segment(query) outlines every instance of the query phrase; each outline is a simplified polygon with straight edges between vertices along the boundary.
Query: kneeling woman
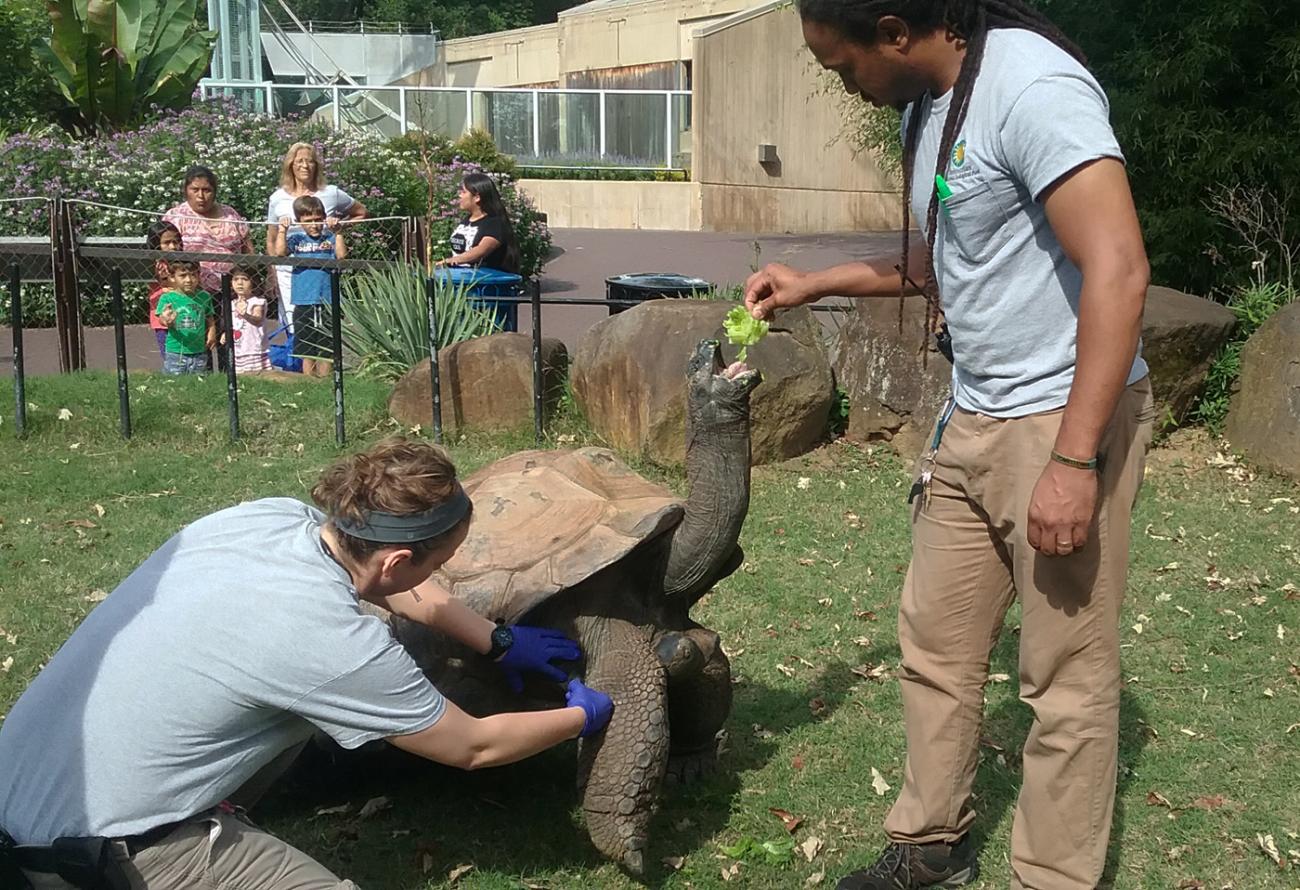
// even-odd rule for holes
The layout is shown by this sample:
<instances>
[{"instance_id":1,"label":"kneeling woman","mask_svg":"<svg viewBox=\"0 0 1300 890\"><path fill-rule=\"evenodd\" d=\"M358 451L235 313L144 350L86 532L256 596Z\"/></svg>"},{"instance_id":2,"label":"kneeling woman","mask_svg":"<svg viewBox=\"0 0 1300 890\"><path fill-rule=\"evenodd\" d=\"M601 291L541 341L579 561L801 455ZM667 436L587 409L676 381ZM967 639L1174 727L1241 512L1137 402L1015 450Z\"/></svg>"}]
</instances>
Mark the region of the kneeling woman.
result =
<instances>
[{"instance_id":1,"label":"kneeling woman","mask_svg":"<svg viewBox=\"0 0 1300 890\"><path fill-rule=\"evenodd\" d=\"M459 191L459 207L466 214L453 232L450 240L453 254L438 264L454 266L472 266L516 274L519 272L519 251L510 220L494 181L484 173L472 173L465 176Z\"/></svg>"}]
</instances>

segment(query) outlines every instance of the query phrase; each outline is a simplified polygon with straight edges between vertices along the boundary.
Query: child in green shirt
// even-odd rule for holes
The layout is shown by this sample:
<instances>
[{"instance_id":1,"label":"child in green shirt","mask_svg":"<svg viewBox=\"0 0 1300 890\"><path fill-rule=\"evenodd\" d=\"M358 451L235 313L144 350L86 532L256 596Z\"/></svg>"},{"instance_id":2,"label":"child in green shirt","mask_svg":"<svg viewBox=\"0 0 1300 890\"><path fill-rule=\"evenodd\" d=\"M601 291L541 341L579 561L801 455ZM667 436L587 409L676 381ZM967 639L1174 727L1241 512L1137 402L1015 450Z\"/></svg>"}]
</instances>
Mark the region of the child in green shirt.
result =
<instances>
[{"instance_id":1,"label":"child in green shirt","mask_svg":"<svg viewBox=\"0 0 1300 890\"><path fill-rule=\"evenodd\" d=\"M167 330L164 348L163 373L171 375L202 374L209 370L208 350L216 343L216 319L211 296L198 288L199 268L197 263L190 261L170 261L170 289L159 298L156 313Z\"/></svg>"}]
</instances>

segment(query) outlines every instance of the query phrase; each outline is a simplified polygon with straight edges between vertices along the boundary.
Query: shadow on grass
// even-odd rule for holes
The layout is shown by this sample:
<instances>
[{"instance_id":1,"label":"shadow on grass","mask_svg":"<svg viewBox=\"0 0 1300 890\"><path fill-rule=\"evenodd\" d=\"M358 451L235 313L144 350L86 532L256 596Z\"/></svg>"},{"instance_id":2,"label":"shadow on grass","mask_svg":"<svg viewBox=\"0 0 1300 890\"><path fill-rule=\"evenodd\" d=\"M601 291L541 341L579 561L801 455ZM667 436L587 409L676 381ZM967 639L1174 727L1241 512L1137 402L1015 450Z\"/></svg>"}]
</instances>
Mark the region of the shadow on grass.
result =
<instances>
[{"instance_id":1,"label":"shadow on grass","mask_svg":"<svg viewBox=\"0 0 1300 890\"><path fill-rule=\"evenodd\" d=\"M385 746L345 755L312 744L271 797L253 815L261 823L362 886L404 888L439 880L461 863L473 863L477 872L502 876L502 886L515 887L535 874L543 883L571 875L576 881L609 864L593 849L581 820L580 800L575 785L576 749L567 744L515 765L470 774L434 764ZM738 685L728 728L729 743L717 773L687 786L665 786L651 828L644 886L661 887L673 874L661 860L708 848L732 818L745 773L762 769L782 746L782 736L833 714L861 679L852 675L846 663L831 663L800 689L777 689L749 681ZM355 815L365 801L382 796L390 799L392 807L364 821ZM318 815L319 810L350 804L349 813ZM751 730L755 724L765 727L761 737ZM818 698L816 715L808 703Z\"/></svg>"}]
</instances>

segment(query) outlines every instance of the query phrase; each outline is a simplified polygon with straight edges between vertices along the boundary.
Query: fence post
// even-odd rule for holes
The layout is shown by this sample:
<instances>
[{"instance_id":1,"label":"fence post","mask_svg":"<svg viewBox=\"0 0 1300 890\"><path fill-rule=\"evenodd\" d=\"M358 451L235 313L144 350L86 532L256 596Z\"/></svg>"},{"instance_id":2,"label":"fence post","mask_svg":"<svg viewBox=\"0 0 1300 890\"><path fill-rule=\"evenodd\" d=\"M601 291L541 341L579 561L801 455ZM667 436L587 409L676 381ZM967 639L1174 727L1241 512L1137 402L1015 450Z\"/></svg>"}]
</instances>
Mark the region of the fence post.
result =
<instances>
[{"instance_id":1,"label":"fence post","mask_svg":"<svg viewBox=\"0 0 1300 890\"><path fill-rule=\"evenodd\" d=\"M603 158L606 154L607 147L606 126L606 94L605 90L599 90L599 127L600 131L599 156Z\"/></svg>"},{"instance_id":2,"label":"fence post","mask_svg":"<svg viewBox=\"0 0 1300 890\"><path fill-rule=\"evenodd\" d=\"M467 133L473 129L473 112L472 89L466 89L465 94L465 124L463 133Z\"/></svg>"},{"instance_id":3,"label":"fence post","mask_svg":"<svg viewBox=\"0 0 1300 890\"><path fill-rule=\"evenodd\" d=\"M19 264L15 261L10 267L9 284L11 321L13 341L13 363L16 437L25 438L26 430L26 408L23 345L23 319L21 297L21 273Z\"/></svg>"},{"instance_id":4,"label":"fence post","mask_svg":"<svg viewBox=\"0 0 1300 890\"><path fill-rule=\"evenodd\" d=\"M266 109L267 116L275 116L274 96L273 85L271 81L264 82Z\"/></svg>"},{"instance_id":5,"label":"fence post","mask_svg":"<svg viewBox=\"0 0 1300 890\"><path fill-rule=\"evenodd\" d=\"M434 277L428 276L425 281L429 326L428 342L430 359L431 404L431 418L434 441L440 444L443 438L440 389L440 373L438 355L436 301L436 282Z\"/></svg>"},{"instance_id":6,"label":"fence post","mask_svg":"<svg viewBox=\"0 0 1300 890\"><path fill-rule=\"evenodd\" d=\"M533 156L535 159L540 157L540 124L539 111L540 107L539 92L535 88L532 92L532 134Z\"/></svg>"},{"instance_id":7,"label":"fence post","mask_svg":"<svg viewBox=\"0 0 1300 890\"><path fill-rule=\"evenodd\" d=\"M332 95L332 123L335 131L340 130L341 126L340 92L337 84L333 84L331 89Z\"/></svg>"},{"instance_id":8,"label":"fence post","mask_svg":"<svg viewBox=\"0 0 1300 890\"><path fill-rule=\"evenodd\" d=\"M53 203L51 217L51 239L53 247L53 276L55 293L56 327L60 351L60 371L67 372L85 369L85 357L79 308L78 278L76 268L76 239L69 206L62 197L56 197Z\"/></svg>"},{"instance_id":9,"label":"fence post","mask_svg":"<svg viewBox=\"0 0 1300 890\"><path fill-rule=\"evenodd\" d=\"M239 441L240 435L238 396L238 386L236 377L233 324L233 307L232 276L230 272L225 272L221 279L221 297L223 321L221 326L225 334L225 345L218 345L218 350L224 353L227 378L227 390L230 436L232 441Z\"/></svg>"},{"instance_id":10,"label":"fence post","mask_svg":"<svg viewBox=\"0 0 1300 890\"><path fill-rule=\"evenodd\" d=\"M408 131L407 118L407 87L399 87L399 96L400 134L406 136Z\"/></svg>"},{"instance_id":11,"label":"fence post","mask_svg":"<svg viewBox=\"0 0 1300 890\"><path fill-rule=\"evenodd\" d=\"M114 330L119 402L120 427L123 438L130 439L132 435L129 388L127 368L122 285L122 276L120 268L114 267L110 274L110 282Z\"/></svg>"},{"instance_id":12,"label":"fence post","mask_svg":"<svg viewBox=\"0 0 1300 890\"><path fill-rule=\"evenodd\" d=\"M541 330L541 301L540 278L533 278L529 284L532 314L532 353L534 400L534 415L535 437L537 443L542 443L544 436L544 380L541 350L542 337Z\"/></svg>"},{"instance_id":13,"label":"fence post","mask_svg":"<svg viewBox=\"0 0 1300 890\"><path fill-rule=\"evenodd\" d=\"M345 444L344 402L343 383L343 354L341 334L341 297L340 286L341 270L336 267L330 271L331 293L331 329L333 360L333 379L335 410L335 424L336 442L340 447Z\"/></svg>"},{"instance_id":14,"label":"fence post","mask_svg":"<svg viewBox=\"0 0 1300 890\"><path fill-rule=\"evenodd\" d=\"M666 116L665 131L665 168L671 169L673 165L672 138L674 133L673 120L673 95L670 91L665 93L665 112Z\"/></svg>"}]
</instances>

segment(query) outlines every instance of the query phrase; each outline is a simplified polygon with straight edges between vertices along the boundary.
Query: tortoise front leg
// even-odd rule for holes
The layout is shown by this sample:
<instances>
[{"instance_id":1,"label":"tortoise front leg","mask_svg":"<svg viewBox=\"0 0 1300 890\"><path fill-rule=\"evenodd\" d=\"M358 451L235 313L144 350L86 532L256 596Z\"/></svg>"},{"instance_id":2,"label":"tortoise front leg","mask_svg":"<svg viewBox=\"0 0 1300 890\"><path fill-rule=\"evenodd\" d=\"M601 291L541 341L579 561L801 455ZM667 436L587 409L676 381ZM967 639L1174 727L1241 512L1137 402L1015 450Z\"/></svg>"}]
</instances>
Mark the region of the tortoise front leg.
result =
<instances>
[{"instance_id":1,"label":"tortoise front leg","mask_svg":"<svg viewBox=\"0 0 1300 890\"><path fill-rule=\"evenodd\" d=\"M619 618L579 619L580 642L588 657L585 684L609 694L616 706L606 732L580 743L578 778L588 830L594 845L606 856L622 863L628 871L639 876L644 870L644 850L648 842L648 828L668 761L669 740L665 672L651 649L651 631Z\"/></svg>"}]
</instances>

